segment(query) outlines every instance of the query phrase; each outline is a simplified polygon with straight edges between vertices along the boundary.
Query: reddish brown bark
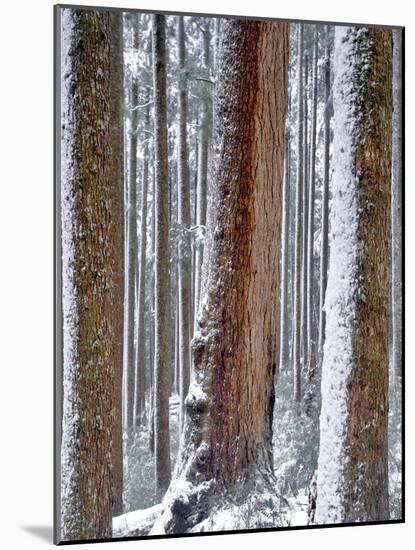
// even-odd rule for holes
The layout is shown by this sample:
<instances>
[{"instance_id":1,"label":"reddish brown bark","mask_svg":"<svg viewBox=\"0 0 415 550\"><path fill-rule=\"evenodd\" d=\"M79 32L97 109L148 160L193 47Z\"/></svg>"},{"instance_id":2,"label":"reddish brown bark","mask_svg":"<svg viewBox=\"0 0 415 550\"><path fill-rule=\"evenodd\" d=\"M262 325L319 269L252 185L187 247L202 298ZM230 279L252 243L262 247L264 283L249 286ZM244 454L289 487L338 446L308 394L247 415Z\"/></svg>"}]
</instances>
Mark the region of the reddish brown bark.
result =
<instances>
[{"instance_id":1,"label":"reddish brown bark","mask_svg":"<svg viewBox=\"0 0 415 550\"><path fill-rule=\"evenodd\" d=\"M218 82L215 113L219 160L212 203L209 266L204 287L207 293L197 322L198 328L193 341L195 381L186 400L185 438L178 475L197 487L194 493L190 490L186 499L175 498L171 505L171 515L164 528L169 532L182 532L204 518L210 505L208 495L234 493L255 484L259 476L264 481L272 477L272 437L273 385L276 366L278 333L279 246L282 192L285 118L287 102L288 24L231 20L224 23L221 66Z\"/></svg>"}]
</instances>

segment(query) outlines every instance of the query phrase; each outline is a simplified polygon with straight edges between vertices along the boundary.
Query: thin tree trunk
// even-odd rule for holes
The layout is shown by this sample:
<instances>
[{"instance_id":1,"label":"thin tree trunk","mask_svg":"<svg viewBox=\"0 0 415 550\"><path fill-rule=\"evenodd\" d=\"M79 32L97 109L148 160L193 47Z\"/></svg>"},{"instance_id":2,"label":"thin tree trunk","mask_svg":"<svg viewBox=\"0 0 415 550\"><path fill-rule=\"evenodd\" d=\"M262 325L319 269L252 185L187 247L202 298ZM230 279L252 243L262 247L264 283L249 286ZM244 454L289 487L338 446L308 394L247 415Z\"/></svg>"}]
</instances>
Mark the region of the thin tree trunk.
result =
<instances>
[{"instance_id":1,"label":"thin tree trunk","mask_svg":"<svg viewBox=\"0 0 415 550\"><path fill-rule=\"evenodd\" d=\"M392 172L392 278L391 286L392 292L392 364L393 374L396 380L400 380L402 375L402 217L401 213L402 203L402 162L401 158L402 136L402 113L401 109L402 97L402 30L395 30L393 34L393 66L394 72L393 81L393 136L392 153L393 157Z\"/></svg>"},{"instance_id":2,"label":"thin tree trunk","mask_svg":"<svg viewBox=\"0 0 415 550\"><path fill-rule=\"evenodd\" d=\"M146 373L145 364L146 355L145 344L146 340L145 313L146 281L146 259L147 237L147 199L149 172L149 168L148 164L149 154L148 139L144 139L143 156L143 172L142 181L141 204L140 244L139 251L140 256L139 263L139 277L137 286L138 294L138 299L137 308L138 312L137 321L137 331L138 335L137 346L137 361L135 385L134 420L135 426L141 426L145 409L146 381ZM150 114L148 106L144 117L145 127L148 128L150 121Z\"/></svg>"},{"instance_id":3,"label":"thin tree trunk","mask_svg":"<svg viewBox=\"0 0 415 550\"><path fill-rule=\"evenodd\" d=\"M198 157L198 169L196 207L196 225L199 226L199 232L206 226L207 200L208 155L212 121L211 114L209 83L204 83L204 87L201 108L201 118L200 145ZM199 242L196 247L195 260L195 330L197 330L197 313L199 304L200 292L201 268L203 260L203 245ZM207 24L203 30L203 50L202 63L207 75L210 65L210 30Z\"/></svg>"},{"instance_id":4,"label":"thin tree trunk","mask_svg":"<svg viewBox=\"0 0 415 550\"><path fill-rule=\"evenodd\" d=\"M313 310L314 284L314 213L315 191L316 142L317 104L317 71L318 33L316 29L314 40L312 86L313 86L312 105L311 137L310 150L310 173L308 203L308 215L307 230L308 234L307 265L307 316L308 314L307 327L308 333L307 340L308 344L307 363L308 395L309 405L313 398L313 389L310 385L314 381L316 364L315 357L315 330Z\"/></svg>"},{"instance_id":5,"label":"thin tree trunk","mask_svg":"<svg viewBox=\"0 0 415 550\"><path fill-rule=\"evenodd\" d=\"M158 496L162 497L169 484L171 475L169 419L170 359L170 289L169 242L169 202L168 169L167 114L166 78L165 17L157 14L152 16L152 34L154 89L154 123L155 145L155 285L155 357L154 422L155 426L154 441L156 484Z\"/></svg>"},{"instance_id":6,"label":"thin tree trunk","mask_svg":"<svg viewBox=\"0 0 415 550\"><path fill-rule=\"evenodd\" d=\"M326 28L325 66L324 64L325 92L324 131L324 171L322 201L321 228L320 272L320 290L318 344L319 361L322 360L326 326L326 315L324 307L327 283L328 259L329 254L328 243L329 219L329 201L330 167L330 124L332 105L330 94L331 89L330 48L330 34L329 27Z\"/></svg>"},{"instance_id":7,"label":"thin tree trunk","mask_svg":"<svg viewBox=\"0 0 415 550\"><path fill-rule=\"evenodd\" d=\"M317 523L384 521L389 519L388 478L388 371L390 248L390 191L392 122L392 34L390 30L336 27L335 54L339 69L335 76L333 96L335 121L333 195L331 214L331 238L330 265L326 297L327 333L324 350L320 428L321 437L318 476Z\"/></svg>"},{"instance_id":8,"label":"thin tree trunk","mask_svg":"<svg viewBox=\"0 0 415 550\"><path fill-rule=\"evenodd\" d=\"M189 179L187 141L187 95L185 47L184 24L184 17L178 17L178 60L180 75L180 80L178 102L179 123L178 166L178 216L179 226L181 230L179 244L179 314L180 328L179 332L180 352L180 424L183 425L184 413L184 402L188 391L190 378L190 351L189 347L190 337L190 274L191 264L190 236L189 232L190 221Z\"/></svg>"},{"instance_id":9,"label":"thin tree trunk","mask_svg":"<svg viewBox=\"0 0 415 550\"><path fill-rule=\"evenodd\" d=\"M150 341L150 391L149 424L149 447L152 454L154 455L154 431L155 393L154 395L155 385L154 381L155 365L155 276L154 269L151 277L150 292L151 314ZM151 243L152 255L155 263L155 253L156 247L155 243L156 239L155 222L156 215L155 206L156 195L155 172L153 167L152 173L152 203L151 226ZM153 159L153 166L154 166L154 157Z\"/></svg>"},{"instance_id":10,"label":"thin tree trunk","mask_svg":"<svg viewBox=\"0 0 415 550\"><path fill-rule=\"evenodd\" d=\"M307 293L308 283L307 279L308 275L307 268L308 236L307 226L309 205L308 202L308 192L309 184L308 177L309 173L308 166L308 160L309 156L308 151L308 85L309 60L309 56L305 55L304 78L304 110L303 115L304 131L303 138L304 140L302 166L303 164L303 189L302 236L301 289L301 329L300 333L301 361L301 368L305 370L307 363L308 341L307 342L308 332L308 306Z\"/></svg>"},{"instance_id":11,"label":"thin tree trunk","mask_svg":"<svg viewBox=\"0 0 415 550\"><path fill-rule=\"evenodd\" d=\"M289 299L288 294L289 272L289 238L290 216L290 136L288 128L285 137L285 171L283 187L282 233L281 235L282 247L281 270L281 288L280 311L280 353L279 366L280 370L286 369L289 361L289 333L288 310Z\"/></svg>"},{"instance_id":12,"label":"thin tree trunk","mask_svg":"<svg viewBox=\"0 0 415 550\"><path fill-rule=\"evenodd\" d=\"M128 306L127 317L128 321L127 338L127 424L128 428L132 428L134 420L135 379L136 375L135 370L136 365L134 344L135 336L136 285L137 281L137 164L137 138L138 120L137 109L134 109L138 104L138 80L137 75L132 75L131 85L132 89L131 96L132 109L131 116L130 139L130 175L128 216L129 228L128 234L129 238L128 247ZM132 26L133 32L133 50L138 51L138 18Z\"/></svg>"},{"instance_id":13,"label":"thin tree trunk","mask_svg":"<svg viewBox=\"0 0 415 550\"><path fill-rule=\"evenodd\" d=\"M61 537L67 541L111 537L114 505L119 499L122 479L120 469L121 417L120 403L123 325L123 169L121 27L120 14L113 12L65 8L61 10L64 70L62 76L62 180L63 318L63 358L64 400L61 457Z\"/></svg>"},{"instance_id":14,"label":"thin tree trunk","mask_svg":"<svg viewBox=\"0 0 415 550\"><path fill-rule=\"evenodd\" d=\"M300 338L301 326L301 253L303 222L302 224L303 200L303 110L304 105L303 100L303 25L300 24L298 30L298 51L297 55L298 61L297 75L298 91L297 145L297 172L295 214L294 273L294 326L293 349L293 376L294 380L293 387L293 399L298 409L301 399L301 342Z\"/></svg>"}]
</instances>

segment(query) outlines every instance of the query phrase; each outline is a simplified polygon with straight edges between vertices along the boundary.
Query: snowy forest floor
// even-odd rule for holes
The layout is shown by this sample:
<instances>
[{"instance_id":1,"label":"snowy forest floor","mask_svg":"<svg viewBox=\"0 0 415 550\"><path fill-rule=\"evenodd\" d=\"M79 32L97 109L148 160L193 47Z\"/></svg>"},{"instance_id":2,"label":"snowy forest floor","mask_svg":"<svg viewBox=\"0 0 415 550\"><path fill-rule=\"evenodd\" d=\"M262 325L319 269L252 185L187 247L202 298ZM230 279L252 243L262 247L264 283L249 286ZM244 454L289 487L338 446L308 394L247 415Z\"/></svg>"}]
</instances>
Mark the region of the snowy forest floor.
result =
<instances>
[{"instance_id":1,"label":"snowy forest floor","mask_svg":"<svg viewBox=\"0 0 415 550\"><path fill-rule=\"evenodd\" d=\"M162 510L162 505L158 504L143 510L138 510L127 513L113 519L113 537L118 538L133 536L144 536L149 534L158 515ZM308 524L308 517L307 512L308 498L304 491L300 491L296 497L288 498L289 506L288 519L287 526L304 526ZM198 526L196 531L211 530L210 527L214 530L223 530L228 529L232 522L234 511L230 509L226 509L219 512ZM250 517L251 528L256 528L256 517Z\"/></svg>"}]
</instances>

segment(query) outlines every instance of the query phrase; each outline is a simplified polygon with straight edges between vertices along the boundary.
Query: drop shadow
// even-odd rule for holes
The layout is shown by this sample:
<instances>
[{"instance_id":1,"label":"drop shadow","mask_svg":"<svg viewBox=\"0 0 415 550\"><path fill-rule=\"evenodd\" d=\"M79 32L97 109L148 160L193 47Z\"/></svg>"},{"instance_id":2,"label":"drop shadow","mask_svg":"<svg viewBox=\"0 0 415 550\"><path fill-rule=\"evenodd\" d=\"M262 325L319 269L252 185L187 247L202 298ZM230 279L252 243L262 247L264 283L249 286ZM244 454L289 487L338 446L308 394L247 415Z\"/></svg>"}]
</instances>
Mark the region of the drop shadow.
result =
<instances>
[{"instance_id":1,"label":"drop shadow","mask_svg":"<svg viewBox=\"0 0 415 550\"><path fill-rule=\"evenodd\" d=\"M21 529L48 543L53 543L53 527L49 525L48 526L26 525L21 525Z\"/></svg>"}]
</instances>

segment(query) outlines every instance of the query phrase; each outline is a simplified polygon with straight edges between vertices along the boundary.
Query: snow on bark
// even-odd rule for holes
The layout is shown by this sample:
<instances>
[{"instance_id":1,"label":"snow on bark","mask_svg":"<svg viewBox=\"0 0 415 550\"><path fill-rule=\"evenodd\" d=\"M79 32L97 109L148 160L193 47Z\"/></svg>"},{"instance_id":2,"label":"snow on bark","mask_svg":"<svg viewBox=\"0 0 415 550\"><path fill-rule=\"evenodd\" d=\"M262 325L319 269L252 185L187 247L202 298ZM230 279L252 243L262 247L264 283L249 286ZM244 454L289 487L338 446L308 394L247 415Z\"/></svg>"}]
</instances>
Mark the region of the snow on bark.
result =
<instances>
[{"instance_id":1,"label":"snow on bark","mask_svg":"<svg viewBox=\"0 0 415 550\"><path fill-rule=\"evenodd\" d=\"M357 185L354 168L355 145L354 141L355 125L353 75L354 65L350 62L356 54L352 37L361 31L345 27L336 27L335 36L335 61L336 71L333 89L334 93L333 97L335 120L332 192L330 247L330 264L325 301L326 321L326 335L322 373L322 404L320 422L320 452L318 462L318 499L316 515L316 523L332 523L341 522L344 516L343 503L344 482L343 477L343 466L346 459L345 447L347 424L347 380L353 365L352 331L355 325L356 311L354 297L358 284L358 245L357 240L358 220Z\"/></svg>"},{"instance_id":2,"label":"snow on bark","mask_svg":"<svg viewBox=\"0 0 415 550\"><path fill-rule=\"evenodd\" d=\"M73 175L73 165L72 146L73 126L70 97L70 76L72 72L71 56L69 54L74 28L74 24L71 10L63 9L61 13L61 72L62 76L61 107L61 116L63 129L61 143L61 210L62 254L62 289L63 349L63 364L67 366L63 373L63 417L61 457L61 495L69 494L71 488L75 483L76 470L74 466L79 444L78 439L74 436L79 420L79 397L72 389L75 376L79 366L76 360L77 354L76 349L78 318L76 305L77 299L77 291L74 281L75 262L74 229L75 225L74 214L74 195L72 187ZM79 511L65 508L70 506L72 501L68 499L62 499L62 516L67 517Z\"/></svg>"},{"instance_id":3,"label":"snow on bark","mask_svg":"<svg viewBox=\"0 0 415 550\"><path fill-rule=\"evenodd\" d=\"M63 405L61 459L61 537L66 540L99 538L110 536L112 508L120 509L121 481L121 394L122 336L123 264L122 175L122 135L120 90L121 86L120 57L120 22L118 14L73 9L61 11L62 51L61 68L62 158L61 184L63 356Z\"/></svg>"},{"instance_id":4,"label":"snow on bark","mask_svg":"<svg viewBox=\"0 0 415 550\"><path fill-rule=\"evenodd\" d=\"M391 143L391 33L387 30L335 27L335 63L336 71L333 89L334 113L334 169L330 218L330 264L325 302L326 326L322 379L322 407L320 421L320 453L318 463L318 496L316 523L331 523L388 519L387 433L388 351L389 242Z\"/></svg>"},{"instance_id":5,"label":"snow on bark","mask_svg":"<svg viewBox=\"0 0 415 550\"><path fill-rule=\"evenodd\" d=\"M288 26L280 23L264 23L227 20L222 34L219 82L216 99L216 177L212 180L214 201L209 212L209 269L203 271L203 291L198 318L198 328L192 341L193 363L192 380L185 403L186 414L181 446L174 476L163 502L163 512L150 533L183 533L195 529L216 510L226 508L224 502L240 504L252 495L259 495L265 510L279 509L281 498L273 491L275 480L272 470L272 420L274 375L276 366L278 275L281 197L283 172L283 146L288 58ZM280 515L279 519L269 518L268 527L283 523Z\"/></svg>"}]
</instances>

